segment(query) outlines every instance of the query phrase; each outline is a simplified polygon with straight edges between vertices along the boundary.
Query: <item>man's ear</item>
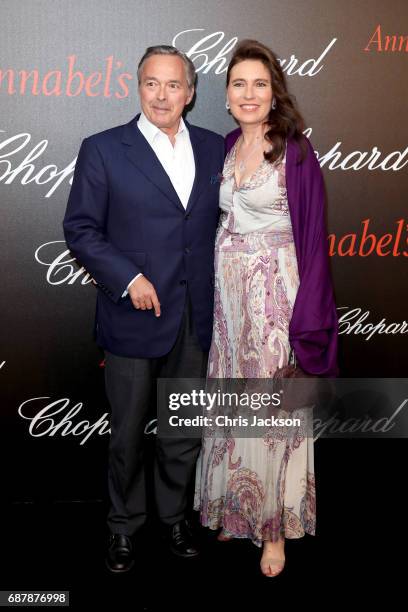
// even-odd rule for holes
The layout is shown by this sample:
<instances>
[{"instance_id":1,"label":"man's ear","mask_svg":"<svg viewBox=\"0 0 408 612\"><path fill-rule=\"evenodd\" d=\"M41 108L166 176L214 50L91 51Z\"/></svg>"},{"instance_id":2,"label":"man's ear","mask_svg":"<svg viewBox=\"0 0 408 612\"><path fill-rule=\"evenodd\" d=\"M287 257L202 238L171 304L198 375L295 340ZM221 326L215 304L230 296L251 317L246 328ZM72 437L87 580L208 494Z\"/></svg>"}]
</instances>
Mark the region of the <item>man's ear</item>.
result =
<instances>
[{"instance_id":1,"label":"man's ear","mask_svg":"<svg viewBox=\"0 0 408 612\"><path fill-rule=\"evenodd\" d=\"M195 92L195 88L193 87L189 90L189 94L187 100L186 105L190 104L190 103L193 98Z\"/></svg>"}]
</instances>

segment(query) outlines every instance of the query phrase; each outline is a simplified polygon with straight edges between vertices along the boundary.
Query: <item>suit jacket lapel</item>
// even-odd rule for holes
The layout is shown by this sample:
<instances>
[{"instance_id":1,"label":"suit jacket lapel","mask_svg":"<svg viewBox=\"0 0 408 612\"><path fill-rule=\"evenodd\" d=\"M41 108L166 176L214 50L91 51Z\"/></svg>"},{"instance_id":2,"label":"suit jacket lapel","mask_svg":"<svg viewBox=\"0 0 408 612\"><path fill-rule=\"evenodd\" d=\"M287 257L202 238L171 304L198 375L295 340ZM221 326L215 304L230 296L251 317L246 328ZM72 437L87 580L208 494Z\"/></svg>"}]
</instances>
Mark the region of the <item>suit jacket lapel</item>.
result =
<instances>
[{"instance_id":1,"label":"suit jacket lapel","mask_svg":"<svg viewBox=\"0 0 408 612\"><path fill-rule=\"evenodd\" d=\"M184 212L184 208L167 174L150 145L137 127L137 122L140 115L138 115L123 127L122 142L125 146L125 154L130 160L146 177L150 181L158 187L162 193Z\"/></svg>"}]
</instances>

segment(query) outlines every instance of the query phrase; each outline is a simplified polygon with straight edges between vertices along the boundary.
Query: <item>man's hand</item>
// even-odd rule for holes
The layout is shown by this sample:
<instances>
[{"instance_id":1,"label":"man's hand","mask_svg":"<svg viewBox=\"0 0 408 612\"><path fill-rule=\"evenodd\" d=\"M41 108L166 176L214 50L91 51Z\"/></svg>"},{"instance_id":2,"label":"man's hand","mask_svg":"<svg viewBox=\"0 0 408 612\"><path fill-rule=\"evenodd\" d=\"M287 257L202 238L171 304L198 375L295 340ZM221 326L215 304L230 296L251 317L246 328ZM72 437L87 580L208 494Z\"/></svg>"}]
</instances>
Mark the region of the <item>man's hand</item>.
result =
<instances>
[{"instance_id":1,"label":"man's hand","mask_svg":"<svg viewBox=\"0 0 408 612\"><path fill-rule=\"evenodd\" d=\"M134 307L137 309L145 310L154 308L156 317L159 317L161 313L160 309L160 305L154 286L142 275L132 282L128 290L129 295Z\"/></svg>"}]
</instances>

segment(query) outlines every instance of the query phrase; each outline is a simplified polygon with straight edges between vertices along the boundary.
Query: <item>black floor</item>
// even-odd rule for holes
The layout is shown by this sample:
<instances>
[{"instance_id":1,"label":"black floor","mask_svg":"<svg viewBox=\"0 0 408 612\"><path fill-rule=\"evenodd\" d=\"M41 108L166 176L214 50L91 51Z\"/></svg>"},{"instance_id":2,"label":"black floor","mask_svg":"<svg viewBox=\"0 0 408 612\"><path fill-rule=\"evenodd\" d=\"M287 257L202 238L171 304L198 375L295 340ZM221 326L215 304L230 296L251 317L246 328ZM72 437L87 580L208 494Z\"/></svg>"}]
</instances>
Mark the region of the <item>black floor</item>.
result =
<instances>
[{"instance_id":1,"label":"black floor","mask_svg":"<svg viewBox=\"0 0 408 612\"><path fill-rule=\"evenodd\" d=\"M246 540L220 544L211 531L199 529L203 552L200 559L188 560L174 558L151 526L138 542L135 567L126 575L110 575L104 564L106 535L105 518L106 507L103 501L62 503L16 502L3 507L2 532L0 537L1 559L0 590L70 590L70 609L148 610L187 609L229 610L232 606L250 609L267 604L269 609L278 596L290 609L296 605L333 605L341 600L355 602L357 597L367 601L386 591L391 602L403 585L398 574L405 571L406 563L403 558L406 528L405 489L405 440L326 440L315 443L317 491L317 534L296 540L286 540L286 566L280 577L264 578L259 571L260 550Z\"/></svg>"}]
</instances>

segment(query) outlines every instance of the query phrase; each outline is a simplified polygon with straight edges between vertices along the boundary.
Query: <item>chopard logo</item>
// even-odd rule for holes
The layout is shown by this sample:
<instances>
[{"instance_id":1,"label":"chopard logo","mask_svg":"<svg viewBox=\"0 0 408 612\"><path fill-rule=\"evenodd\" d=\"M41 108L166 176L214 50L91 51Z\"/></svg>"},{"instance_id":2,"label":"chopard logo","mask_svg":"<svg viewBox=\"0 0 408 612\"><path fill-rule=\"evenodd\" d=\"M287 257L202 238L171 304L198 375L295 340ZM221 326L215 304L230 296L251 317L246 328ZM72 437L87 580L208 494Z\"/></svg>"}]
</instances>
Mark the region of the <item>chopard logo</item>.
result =
<instances>
[{"instance_id":1,"label":"chopard logo","mask_svg":"<svg viewBox=\"0 0 408 612\"><path fill-rule=\"evenodd\" d=\"M105 411L94 423L87 419L79 420L78 414L84 409L82 401L72 406L70 398L63 398L53 401L48 395L26 399L18 408L18 413L21 418L29 422L28 432L34 438L62 436L63 437L72 436L80 440L79 444L83 445L94 435L101 436L110 433L109 414ZM157 433L157 419L153 419L145 425L144 434L149 435Z\"/></svg>"},{"instance_id":2,"label":"chopard logo","mask_svg":"<svg viewBox=\"0 0 408 612\"><path fill-rule=\"evenodd\" d=\"M368 320L370 316L370 310L363 311L361 308L350 308L346 306L336 308L339 311L344 311L338 319L339 325L339 335L349 335L351 334L365 336L364 341L369 341L376 334L384 334L389 335L404 334L408 333L408 321L396 322L387 322L384 317L378 322L371 322Z\"/></svg>"},{"instance_id":3,"label":"chopard logo","mask_svg":"<svg viewBox=\"0 0 408 612\"><path fill-rule=\"evenodd\" d=\"M18 408L18 414L24 419L30 421L29 430L30 435L34 437L43 437L45 436L54 437L58 434L64 437L70 435L75 437L82 438L79 445L83 445L94 434L102 435L110 432L108 413L103 413L93 424L88 420L80 420L74 424L74 419L83 408L81 401L70 408L70 399L64 398L54 401L48 402L51 398L47 396L35 397L24 401ZM30 414L33 405L38 411Z\"/></svg>"},{"instance_id":4,"label":"chopard logo","mask_svg":"<svg viewBox=\"0 0 408 612\"><path fill-rule=\"evenodd\" d=\"M32 143L31 133L23 132L1 139L4 130L0 130L0 182L6 185L18 182L22 185L34 184L41 187L47 185L44 196L46 198L50 198L63 183L71 184L76 161L76 157L66 166L60 169L56 164L50 164L42 165L41 158L48 146L48 139L43 139L36 144ZM328 152L317 154L321 166L330 170L355 171L363 169L369 170L398 171L405 167L408 163L408 147L401 151L393 151L389 153L383 153L376 145L369 151L360 150L348 152L341 149L342 142L338 141ZM310 137L313 128L309 128L304 131L306 136Z\"/></svg>"},{"instance_id":5,"label":"chopard logo","mask_svg":"<svg viewBox=\"0 0 408 612\"><path fill-rule=\"evenodd\" d=\"M235 36L226 41L224 32L220 31L214 32L201 37L198 41L192 42L193 37L191 33L205 32L204 28L193 28L184 30L176 34L172 41L172 45L183 49L195 64L196 72L201 72L207 74L213 70L214 74L219 75L225 73L227 69L229 61L229 54L236 45L239 37ZM327 45L317 58L309 58L303 61L291 53L290 58L279 59L283 71L290 75L296 74L300 76L314 76L320 72L324 66L323 60L334 46L337 40L334 37Z\"/></svg>"},{"instance_id":6,"label":"chopard logo","mask_svg":"<svg viewBox=\"0 0 408 612\"><path fill-rule=\"evenodd\" d=\"M78 268L75 264L76 260L70 255L70 251L65 248L59 255L57 245L65 247L65 241L59 240L45 243L39 246L36 250L34 255L36 261L42 265L47 267L46 280L50 285L73 284L80 278L80 285L86 285L93 281L92 277L86 271L84 267ZM54 254L57 249L57 255Z\"/></svg>"},{"instance_id":7,"label":"chopard logo","mask_svg":"<svg viewBox=\"0 0 408 612\"><path fill-rule=\"evenodd\" d=\"M69 398L64 398L54 401L48 401L52 398L47 396L31 398L23 402L18 409L18 415L29 422L29 434L35 438L59 436L63 437L72 436L80 440L79 445L83 446L93 435L101 436L110 433L108 413L104 413L93 423L86 419L75 422L75 418L84 407L81 402L71 406ZM394 437L400 437L400 431L405 432L402 425L395 423L396 417L407 404L408 399L404 399L390 416L388 408L381 417L374 419L368 415L362 415L361 418L344 419L344 415L337 412L330 414L328 419L313 419L314 441L322 436L357 437L365 437L366 434L380 436L394 429ZM146 424L144 431L145 435L157 434L157 419L153 419Z\"/></svg>"}]
</instances>

